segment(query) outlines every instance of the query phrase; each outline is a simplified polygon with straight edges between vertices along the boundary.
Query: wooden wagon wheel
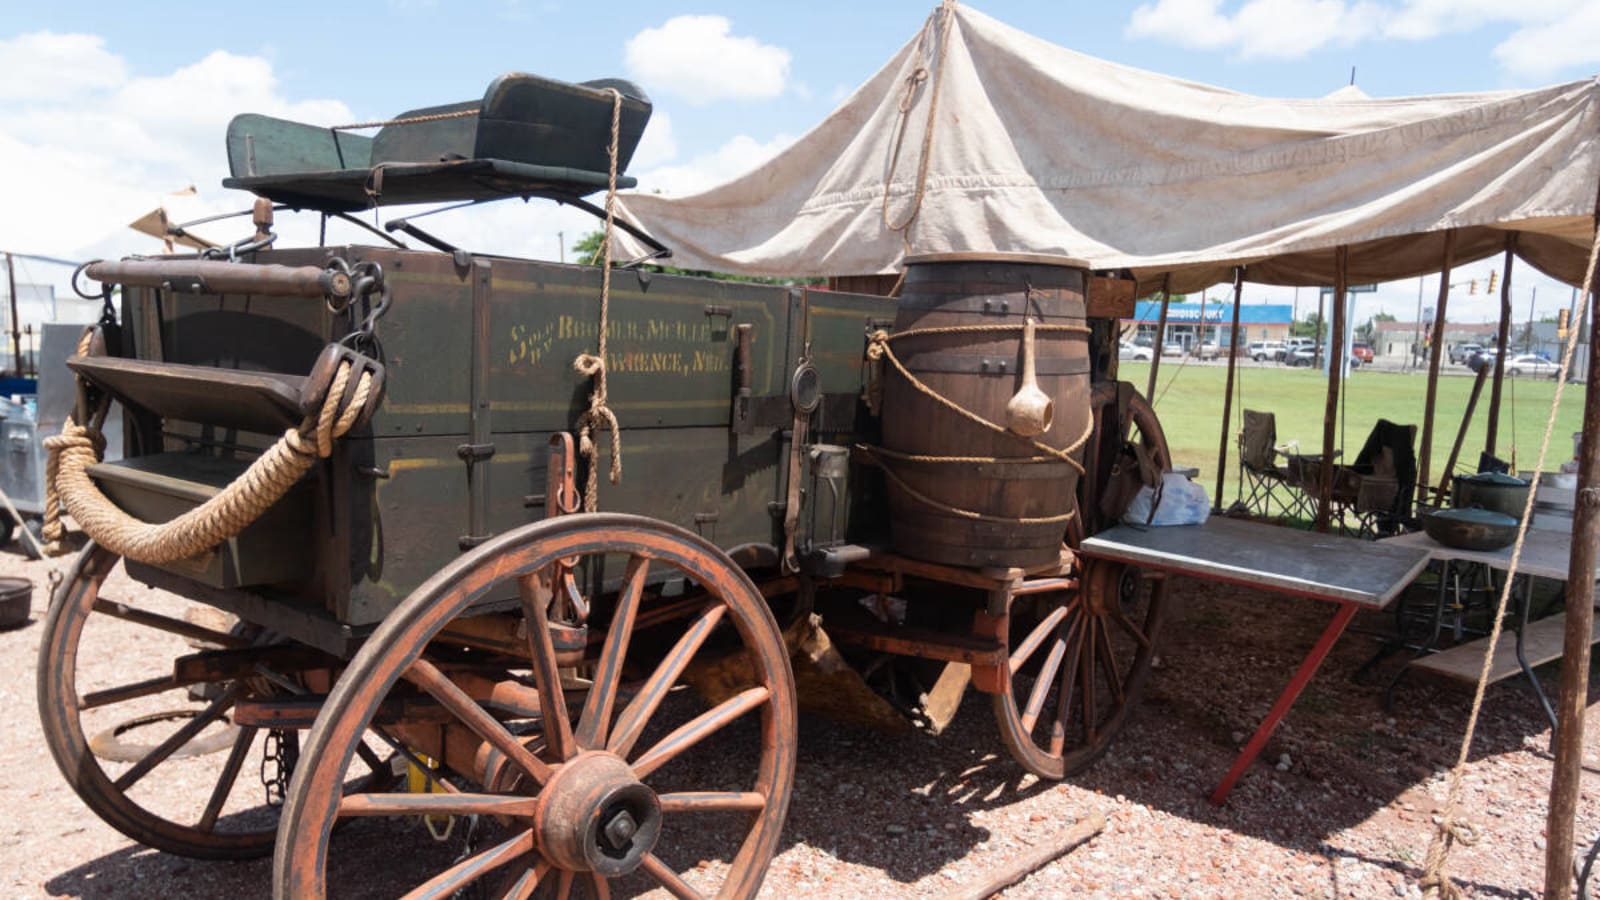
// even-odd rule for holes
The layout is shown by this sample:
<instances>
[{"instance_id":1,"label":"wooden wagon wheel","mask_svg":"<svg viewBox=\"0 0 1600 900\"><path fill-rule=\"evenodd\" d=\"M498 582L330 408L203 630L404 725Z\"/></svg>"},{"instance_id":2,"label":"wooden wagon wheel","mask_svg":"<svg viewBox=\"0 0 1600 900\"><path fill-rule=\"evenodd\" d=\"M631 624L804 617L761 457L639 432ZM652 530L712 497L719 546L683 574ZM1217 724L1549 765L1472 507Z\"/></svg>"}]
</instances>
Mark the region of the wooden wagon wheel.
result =
<instances>
[{"instance_id":1,"label":"wooden wagon wheel","mask_svg":"<svg viewBox=\"0 0 1600 900\"><path fill-rule=\"evenodd\" d=\"M229 712L238 701L258 693L282 693L263 678L178 677L173 658L211 649L243 647L252 642L238 630L192 620L187 611L210 608L171 597L130 600L131 587L102 597L104 582L120 568L121 557L91 543L76 559L53 601L45 623L38 663L38 705L46 741L60 770L86 804L110 825L141 844L180 855L208 859L247 859L271 853L280 814L262 783L262 749L269 737L255 728L232 726ZM363 751L364 766L388 783L388 765L370 751ZM267 768L287 780L292 761L272 760ZM162 665L139 668L138 658L158 655Z\"/></svg>"},{"instance_id":2,"label":"wooden wagon wheel","mask_svg":"<svg viewBox=\"0 0 1600 900\"><path fill-rule=\"evenodd\" d=\"M487 542L428 580L386 618L336 685L310 734L291 794L274 866L275 897L322 897L361 861L356 831L330 846L329 831L339 820L365 816L371 828L432 813L471 816L491 833L460 853L400 872L386 859L382 876L411 885L411 895L444 896L473 883L498 896L609 894L614 881L622 888L663 886L675 896L752 897L776 849L790 796L795 762L796 708L787 652L770 612L746 574L713 544L676 527L640 516L585 513L546 520ZM408 731L419 743L440 734L443 793L340 797L329 788L350 758L362 727L397 701L429 706L440 713L435 726ZM707 640L740 642L751 664L749 685L708 709L685 710L692 697L668 692ZM704 772L691 749L708 739L751 744L747 765ZM579 680L570 654L556 648L582 628L549 617L571 607L583 609L594 631L583 642L596 649ZM494 652L464 646L454 635L479 629L486 616L500 616L502 642ZM672 859L680 831L696 846L688 859ZM562 597L562 584L600 586L582 598ZM468 674L498 667L500 676L471 683ZM728 842L706 849L707 835L729 834Z\"/></svg>"},{"instance_id":3,"label":"wooden wagon wheel","mask_svg":"<svg viewBox=\"0 0 1600 900\"><path fill-rule=\"evenodd\" d=\"M1167 582L1162 576L1135 567L1079 557L1077 588L1029 594L1025 586L1007 600L1008 669L1000 672L1002 690L991 698L1002 737L1014 757L1032 774L1057 780L1082 769L1104 753L1138 701L1153 660L1166 610ZM1165 470L1172 464L1162 429L1149 404L1135 393L1119 429L1114 399L1096 397L1096 427L1120 430L1121 439L1140 443ZM1077 544L1076 529L1068 535L1068 546Z\"/></svg>"}]
</instances>

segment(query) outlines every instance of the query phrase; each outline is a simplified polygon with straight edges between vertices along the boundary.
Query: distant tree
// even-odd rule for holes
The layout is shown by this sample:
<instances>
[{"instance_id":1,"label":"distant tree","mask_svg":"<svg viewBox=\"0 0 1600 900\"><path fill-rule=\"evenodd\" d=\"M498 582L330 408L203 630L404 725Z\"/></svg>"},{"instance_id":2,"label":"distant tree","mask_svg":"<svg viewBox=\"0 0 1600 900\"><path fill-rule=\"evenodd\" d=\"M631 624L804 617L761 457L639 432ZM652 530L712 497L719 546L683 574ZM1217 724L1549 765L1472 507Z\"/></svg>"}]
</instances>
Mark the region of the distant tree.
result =
<instances>
[{"instance_id":1,"label":"distant tree","mask_svg":"<svg viewBox=\"0 0 1600 900\"><path fill-rule=\"evenodd\" d=\"M822 284L826 280L821 278L777 278L729 274L707 270L690 270L671 266L649 265L648 270L667 274L682 275L728 281L783 285L806 284ZM596 230L586 234L572 246L576 263L587 265L598 265L602 255L604 231ZM613 265L619 264L623 260L613 259Z\"/></svg>"},{"instance_id":2,"label":"distant tree","mask_svg":"<svg viewBox=\"0 0 1600 900\"><path fill-rule=\"evenodd\" d=\"M1289 336L1296 337L1308 337L1317 338L1323 333L1322 317L1316 313L1310 313L1305 319L1291 323Z\"/></svg>"}]
</instances>

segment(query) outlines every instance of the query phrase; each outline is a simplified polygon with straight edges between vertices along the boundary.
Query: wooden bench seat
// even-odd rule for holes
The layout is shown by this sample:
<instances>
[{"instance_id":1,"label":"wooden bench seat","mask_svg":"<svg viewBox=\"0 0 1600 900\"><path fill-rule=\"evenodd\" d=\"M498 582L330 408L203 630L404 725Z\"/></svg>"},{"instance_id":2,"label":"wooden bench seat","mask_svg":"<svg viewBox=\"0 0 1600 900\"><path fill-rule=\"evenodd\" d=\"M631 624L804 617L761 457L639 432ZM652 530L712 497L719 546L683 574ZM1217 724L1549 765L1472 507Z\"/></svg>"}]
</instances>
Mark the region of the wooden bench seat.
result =
<instances>
[{"instance_id":1,"label":"wooden bench seat","mask_svg":"<svg viewBox=\"0 0 1600 900\"><path fill-rule=\"evenodd\" d=\"M1454 680L1475 684L1481 671L1483 651L1489 639L1484 637L1411 661L1411 668L1435 674ZM1566 614L1561 613L1532 622L1524 628L1524 654L1532 667L1558 659L1562 656ZM1501 635L1490 669L1489 677L1491 684L1521 672L1515 653L1516 635L1508 629ZM1600 617L1597 617L1591 631L1591 644L1600 641Z\"/></svg>"}]
</instances>

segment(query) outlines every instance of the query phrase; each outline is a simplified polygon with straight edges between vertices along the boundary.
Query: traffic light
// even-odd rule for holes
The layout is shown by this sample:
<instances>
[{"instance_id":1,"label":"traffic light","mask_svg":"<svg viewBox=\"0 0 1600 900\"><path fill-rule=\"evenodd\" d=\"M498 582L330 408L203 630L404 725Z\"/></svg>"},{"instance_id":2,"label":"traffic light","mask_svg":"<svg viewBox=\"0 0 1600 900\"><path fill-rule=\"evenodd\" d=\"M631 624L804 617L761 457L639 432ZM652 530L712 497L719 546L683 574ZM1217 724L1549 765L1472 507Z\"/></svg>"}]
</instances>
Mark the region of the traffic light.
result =
<instances>
[{"instance_id":1,"label":"traffic light","mask_svg":"<svg viewBox=\"0 0 1600 900\"><path fill-rule=\"evenodd\" d=\"M1474 279L1469 282L1469 295L1475 295L1477 287L1477 281L1478 280Z\"/></svg>"},{"instance_id":2,"label":"traffic light","mask_svg":"<svg viewBox=\"0 0 1600 900\"><path fill-rule=\"evenodd\" d=\"M1570 309L1558 309L1557 328L1557 333L1558 339L1564 341L1568 336L1570 321Z\"/></svg>"},{"instance_id":3,"label":"traffic light","mask_svg":"<svg viewBox=\"0 0 1600 900\"><path fill-rule=\"evenodd\" d=\"M1486 293L1491 294L1495 292L1498 282L1498 275L1496 271L1491 269L1487 284Z\"/></svg>"}]
</instances>

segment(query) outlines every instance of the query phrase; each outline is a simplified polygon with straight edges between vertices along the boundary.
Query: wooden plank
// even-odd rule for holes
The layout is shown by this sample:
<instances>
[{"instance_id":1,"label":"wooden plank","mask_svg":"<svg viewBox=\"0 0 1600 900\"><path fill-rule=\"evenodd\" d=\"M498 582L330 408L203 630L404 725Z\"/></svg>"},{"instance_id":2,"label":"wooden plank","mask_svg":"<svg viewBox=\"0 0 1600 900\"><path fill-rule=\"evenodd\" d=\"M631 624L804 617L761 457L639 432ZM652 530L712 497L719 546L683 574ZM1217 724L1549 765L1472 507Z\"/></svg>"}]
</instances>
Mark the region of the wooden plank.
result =
<instances>
[{"instance_id":1,"label":"wooden plank","mask_svg":"<svg viewBox=\"0 0 1600 900\"><path fill-rule=\"evenodd\" d=\"M1485 637L1412 661L1412 668L1468 683L1476 683L1481 671L1483 654L1489 638ZM1566 615L1561 613L1530 623L1524 629L1524 651L1530 665L1537 666L1561 658ZM1509 631L1501 635L1489 674L1491 684L1521 672L1515 654L1515 635ZM1590 644L1600 641L1600 618L1591 629Z\"/></svg>"},{"instance_id":2,"label":"wooden plank","mask_svg":"<svg viewBox=\"0 0 1600 900\"><path fill-rule=\"evenodd\" d=\"M1380 608L1387 605L1425 566L1429 557L1427 549L1383 544L1330 534L1317 533L1215 516L1202 525L1147 528L1120 525L1085 540L1080 551L1085 556L1127 562L1205 579L1243 584L1282 593Z\"/></svg>"}]
</instances>

